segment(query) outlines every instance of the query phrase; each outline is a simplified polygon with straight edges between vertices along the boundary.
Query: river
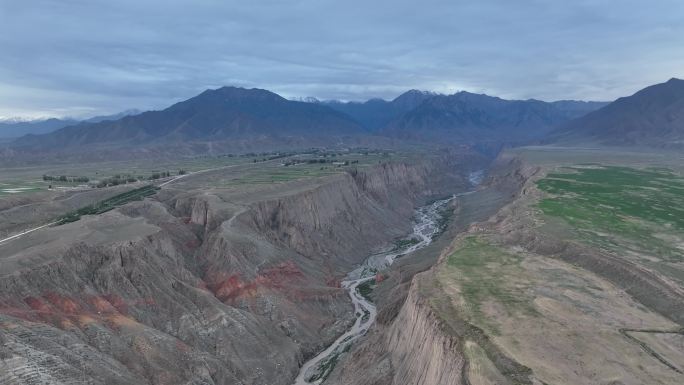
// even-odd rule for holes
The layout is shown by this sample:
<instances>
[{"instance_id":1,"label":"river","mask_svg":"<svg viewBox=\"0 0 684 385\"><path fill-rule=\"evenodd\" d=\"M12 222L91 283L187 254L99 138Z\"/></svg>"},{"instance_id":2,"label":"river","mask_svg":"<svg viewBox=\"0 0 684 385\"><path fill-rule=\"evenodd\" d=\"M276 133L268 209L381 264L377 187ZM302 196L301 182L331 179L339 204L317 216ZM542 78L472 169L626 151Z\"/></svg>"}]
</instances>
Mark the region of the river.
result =
<instances>
[{"instance_id":1,"label":"river","mask_svg":"<svg viewBox=\"0 0 684 385\"><path fill-rule=\"evenodd\" d=\"M321 384L332 370L340 354L349 349L352 343L366 333L375 320L377 313L376 306L356 289L361 285L375 279L376 273L390 266L398 257L413 252L430 244L434 236L440 232L440 216L443 210L449 202L457 197L472 193L469 192L458 194L446 199L440 200L420 208L416 212L416 221L411 234L403 239L394 250L387 252L372 255L360 266L349 273L341 285L348 291L357 317L353 326L326 349L305 363L301 368L293 385L302 385ZM469 181L474 188L481 182L484 172L478 171L470 174Z\"/></svg>"}]
</instances>

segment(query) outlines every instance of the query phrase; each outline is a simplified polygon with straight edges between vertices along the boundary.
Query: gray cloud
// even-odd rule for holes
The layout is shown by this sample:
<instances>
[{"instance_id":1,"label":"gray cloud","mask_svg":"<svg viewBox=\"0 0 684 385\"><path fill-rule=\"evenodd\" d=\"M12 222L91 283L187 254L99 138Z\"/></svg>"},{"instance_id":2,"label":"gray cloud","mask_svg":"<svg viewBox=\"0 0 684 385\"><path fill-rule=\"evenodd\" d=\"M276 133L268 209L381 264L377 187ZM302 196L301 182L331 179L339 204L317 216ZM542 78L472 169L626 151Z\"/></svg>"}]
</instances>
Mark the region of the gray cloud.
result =
<instances>
[{"instance_id":1,"label":"gray cloud","mask_svg":"<svg viewBox=\"0 0 684 385\"><path fill-rule=\"evenodd\" d=\"M0 116L33 115L88 115L113 112L128 108L161 108L213 86L232 85L267 88L287 97L306 96L347 99L390 98L411 87L450 93L461 89L512 98L611 100L673 76L684 76L684 3L679 0L641 1L576 0L571 2L535 0L508 0L466 1L457 0L403 1L256 0L252 1L206 0L116 0L0 0Z\"/></svg>"}]
</instances>

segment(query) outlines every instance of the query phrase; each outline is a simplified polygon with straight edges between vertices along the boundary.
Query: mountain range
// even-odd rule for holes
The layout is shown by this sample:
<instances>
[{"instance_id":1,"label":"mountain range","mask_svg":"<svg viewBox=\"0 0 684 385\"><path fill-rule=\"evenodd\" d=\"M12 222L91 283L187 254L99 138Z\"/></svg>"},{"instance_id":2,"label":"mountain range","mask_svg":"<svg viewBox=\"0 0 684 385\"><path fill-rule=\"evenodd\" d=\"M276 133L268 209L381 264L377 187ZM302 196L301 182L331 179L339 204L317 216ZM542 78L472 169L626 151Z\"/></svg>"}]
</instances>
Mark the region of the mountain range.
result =
<instances>
[{"instance_id":1,"label":"mountain range","mask_svg":"<svg viewBox=\"0 0 684 385\"><path fill-rule=\"evenodd\" d=\"M214 90L207 90L199 95L160 111L150 111L112 121L104 121L67 127L45 135L24 136L15 142L18 146L31 146L66 147L107 144L136 145L195 141L207 141L268 137L328 137L363 133L363 128L350 117L323 105L288 100L267 90L225 87Z\"/></svg>"},{"instance_id":2,"label":"mountain range","mask_svg":"<svg viewBox=\"0 0 684 385\"><path fill-rule=\"evenodd\" d=\"M673 78L666 82L651 86L641 90L630 96L621 98L606 106L577 119L568 122L550 134L549 142L565 144L593 144L617 146L681 147L684 143L684 80Z\"/></svg>"},{"instance_id":3,"label":"mountain range","mask_svg":"<svg viewBox=\"0 0 684 385\"><path fill-rule=\"evenodd\" d=\"M431 92L415 90L410 90L390 101L374 98L364 102L341 102L337 100L318 102L350 116L367 129L372 132L376 132L384 128L391 122L401 117L402 115L415 108L423 102L437 95Z\"/></svg>"},{"instance_id":4,"label":"mountain range","mask_svg":"<svg viewBox=\"0 0 684 385\"><path fill-rule=\"evenodd\" d=\"M427 99L381 130L382 135L407 139L420 139L433 141L464 142L469 143L497 141L502 142L523 142L541 138L558 125L606 105L600 102L562 101L550 103L532 99L528 100L507 100L486 95L460 92L452 95L437 95Z\"/></svg>"},{"instance_id":5,"label":"mountain range","mask_svg":"<svg viewBox=\"0 0 684 385\"><path fill-rule=\"evenodd\" d=\"M684 139L684 80L672 79L665 83L649 87L629 97L619 99L612 103L573 101L508 100L482 94L463 92L447 95L411 90L390 101L375 98L365 102L320 101L313 99L293 102L267 90L226 87L207 91L160 111L152 111L110 119L96 119L61 128L51 133L24 136L11 143L12 153L39 150L62 151L77 148L82 152L100 146L132 146L138 148L153 146L189 145L193 143L215 144L226 143L248 150L251 143L260 143L260 150L285 144L290 147L347 143L378 140L400 143L410 142L512 145L544 141L548 143L587 142L608 145L643 145L656 146L681 144ZM207 147L198 146L196 151L203 151Z\"/></svg>"},{"instance_id":6,"label":"mountain range","mask_svg":"<svg viewBox=\"0 0 684 385\"><path fill-rule=\"evenodd\" d=\"M69 118L64 118L60 119L56 118L30 120L24 121L16 121L10 120L4 121L0 121L0 138L17 138L25 135L32 134L37 135L49 133L65 127L75 125L81 123L94 123L109 120L117 120L126 116L139 114L141 111L135 109L131 109L110 115L97 116L84 120L80 120Z\"/></svg>"},{"instance_id":7,"label":"mountain range","mask_svg":"<svg viewBox=\"0 0 684 385\"><path fill-rule=\"evenodd\" d=\"M50 118L51 119L45 119L25 121L15 121L11 120L5 121L0 121L0 138L15 138L30 134L45 134L59 129L65 127L79 123L79 120Z\"/></svg>"}]
</instances>

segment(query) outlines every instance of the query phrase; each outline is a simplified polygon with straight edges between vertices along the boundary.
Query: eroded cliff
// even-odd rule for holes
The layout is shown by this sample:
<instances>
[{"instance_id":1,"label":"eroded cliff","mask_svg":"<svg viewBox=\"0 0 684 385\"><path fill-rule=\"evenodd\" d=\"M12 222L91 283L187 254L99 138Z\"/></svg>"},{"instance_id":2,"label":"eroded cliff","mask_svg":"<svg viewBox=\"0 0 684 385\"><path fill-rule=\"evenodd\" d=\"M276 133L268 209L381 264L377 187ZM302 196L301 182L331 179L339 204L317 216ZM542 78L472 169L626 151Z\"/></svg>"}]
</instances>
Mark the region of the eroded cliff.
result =
<instances>
[{"instance_id":1,"label":"eroded cliff","mask_svg":"<svg viewBox=\"0 0 684 385\"><path fill-rule=\"evenodd\" d=\"M301 362L335 338L351 321L347 294L339 288L339 280L350 267L407 230L414 206L425 199L465 188L467 172L474 167L467 156L451 154L439 159L411 164L391 163L310 182L284 184L260 194L235 194L216 189L210 191L164 190L155 198L130 204L111 212L29 235L19 244L2 245L0 288L0 369L0 383L23 384L86 382L96 384L289 384Z\"/></svg>"}]
</instances>

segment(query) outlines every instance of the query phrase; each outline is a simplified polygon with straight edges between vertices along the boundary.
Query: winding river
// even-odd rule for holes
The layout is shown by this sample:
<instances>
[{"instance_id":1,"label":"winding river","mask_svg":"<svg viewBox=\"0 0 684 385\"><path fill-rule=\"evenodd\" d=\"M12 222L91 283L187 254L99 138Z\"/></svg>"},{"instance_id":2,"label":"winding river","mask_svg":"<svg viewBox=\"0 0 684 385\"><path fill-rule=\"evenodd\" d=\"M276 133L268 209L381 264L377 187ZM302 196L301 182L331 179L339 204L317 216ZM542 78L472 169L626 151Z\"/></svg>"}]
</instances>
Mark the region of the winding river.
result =
<instances>
[{"instance_id":1,"label":"winding river","mask_svg":"<svg viewBox=\"0 0 684 385\"><path fill-rule=\"evenodd\" d=\"M342 282L342 287L346 288L351 298L355 313L357 317L353 326L326 349L305 363L301 368L293 385L303 385L320 384L334 367L339 355L348 349L352 342L364 335L376 319L377 311L375 305L361 294L357 288L361 285L375 279L376 273L390 266L398 257L413 252L430 244L433 238L440 230L439 220L443 210L449 202L459 196L469 194L473 191L455 195L449 198L436 201L431 204L418 209L416 215L416 222L410 235L404 238L403 247L398 247L391 251L370 256L363 264L348 274L346 280ZM483 175L482 170L470 174L469 180L473 188L479 184Z\"/></svg>"}]
</instances>

